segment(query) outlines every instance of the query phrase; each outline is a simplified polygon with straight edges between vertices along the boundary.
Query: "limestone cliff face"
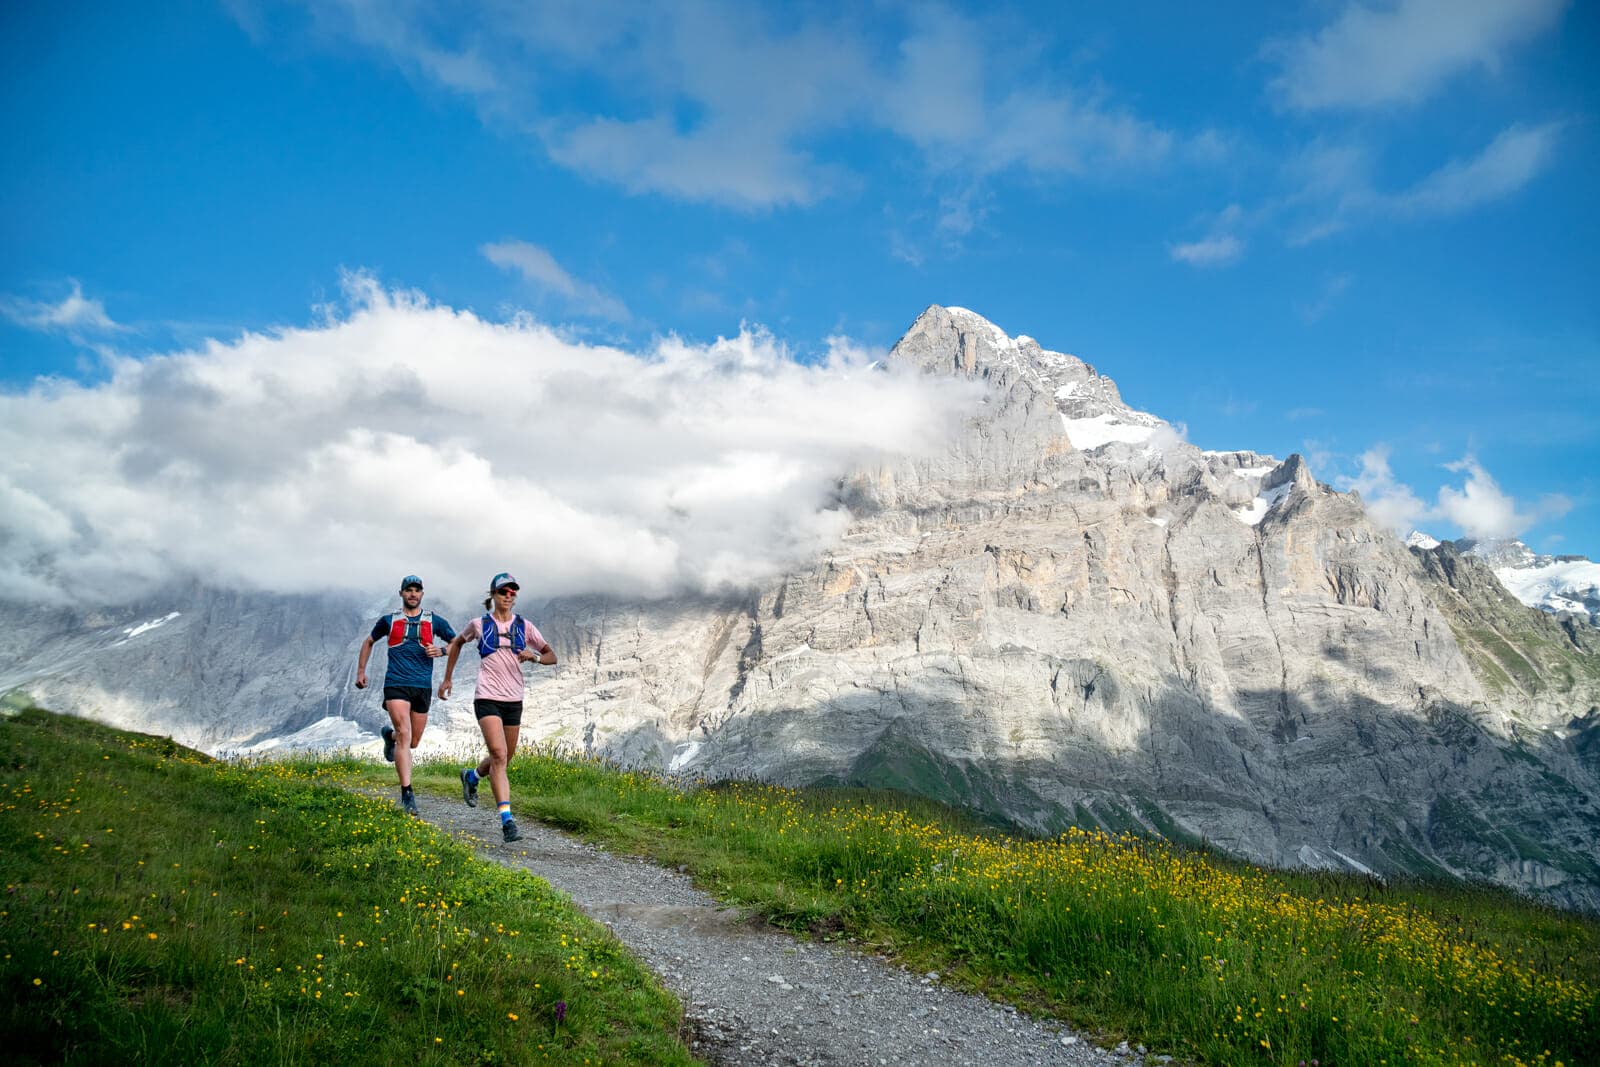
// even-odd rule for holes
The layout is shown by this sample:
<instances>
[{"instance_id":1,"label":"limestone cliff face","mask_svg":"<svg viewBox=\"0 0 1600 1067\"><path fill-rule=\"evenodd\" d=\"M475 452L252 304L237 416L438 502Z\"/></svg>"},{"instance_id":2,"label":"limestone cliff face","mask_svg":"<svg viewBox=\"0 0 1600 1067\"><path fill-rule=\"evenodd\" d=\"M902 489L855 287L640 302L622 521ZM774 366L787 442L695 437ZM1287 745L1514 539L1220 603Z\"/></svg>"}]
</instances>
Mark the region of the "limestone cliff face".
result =
<instances>
[{"instance_id":1,"label":"limestone cliff face","mask_svg":"<svg viewBox=\"0 0 1600 1067\"><path fill-rule=\"evenodd\" d=\"M987 385L983 407L939 457L850 474L837 490L855 521L835 550L757 591L726 599L556 601L535 614L563 663L531 681L524 735L706 777L753 776L786 784L853 783L914 789L1042 832L1072 822L1151 830L1272 864L1483 876L1563 904L1600 909L1600 657L1591 633L1558 623L1512 600L1485 566L1450 549L1412 550L1370 522L1359 499L1318 484L1300 459L1198 451L1158 417L1128 408L1113 383L1080 360L1007 335L971 311L930 307L890 354L902 370L969 377ZM161 705L171 713L139 720L214 749L315 728L319 713L371 732L382 719L374 696L352 702L348 681L366 613L328 605L316 612L235 610L195 594L208 620L183 606L149 605L143 613L187 612L129 640L174 646L127 681L100 660L124 621L34 649L0 677L68 710ZM221 641L240 651L237 676L185 690L185 670L216 673L190 645ZM460 697L435 715L431 743L471 742L477 733Z\"/></svg>"},{"instance_id":2,"label":"limestone cliff face","mask_svg":"<svg viewBox=\"0 0 1600 1067\"><path fill-rule=\"evenodd\" d=\"M358 695L351 687L355 655L344 655L354 633L359 644L361 615L353 606L317 597L272 597L187 586L146 602L86 615L67 608L38 610L0 604L0 618L7 628L10 653L0 664L0 692L18 687L43 706L88 715L125 728L168 735L181 743L212 752L239 747L268 736L289 734L326 718L341 718Z\"/></svg>"},{"instance_id":3,"label":"limestone cliff face","mask_svg":"<svg viewBox=\"0 0 1600 1067\"><path fill-rule=\"evenodd\" d=\"M1600 904L1600 789L1576 724L1597 700L1594 649L1552 642L1540 692L1506 691L1463 648L1458 598L1432 561L1370 523L1358 498L1318 485L1297 456L1280 463L1252 453L1203 454L1154 417L1126 408L1112 383L1081 361L1008 336L971 312L929 308L890 356L919 370L980 378L990 386L984 410L939 459L855 474L839 490L858 520L834 552L739 603L553 603L546 617L572 665L536 693L570 738L589 721L603 750L713 776L750 775L786 783L843 782L898 786L977 806L1038 830L1089 820L1205 841L1255 860L1278 864L1466 874L1492 878L1571 904ZM1482 566L1498 612L1520 619L1538 614L1508 598ZM1589 674L1561 680L1567 663L1589 666Z\"/></svg>"},{"instance_id":4,"label":"limestone cliff face","mask_svg":"<svg viewBox=\"0 0 1600 1067\"><path fill-rule=\"evenodd\" d=\"M15 692L51 709L89 716L123 728L170 736L182 743L215 754L284 747L379 749L377 730L388 721L380 696L386 654L380 644L370 664L371 687L363 691L353 688L358 648L378 615L399 607L397 596L379 604L359 605L342 598L244 593L189 585L144 602L86 614L66 607L43 610L0 601L0 623L9 635L7 656L0 660L0 694ZM435 741L465 743L478 737L469 702L476 663L464 662L456 677L469 698L438 709Z\"/></svg>"}]
</instances>

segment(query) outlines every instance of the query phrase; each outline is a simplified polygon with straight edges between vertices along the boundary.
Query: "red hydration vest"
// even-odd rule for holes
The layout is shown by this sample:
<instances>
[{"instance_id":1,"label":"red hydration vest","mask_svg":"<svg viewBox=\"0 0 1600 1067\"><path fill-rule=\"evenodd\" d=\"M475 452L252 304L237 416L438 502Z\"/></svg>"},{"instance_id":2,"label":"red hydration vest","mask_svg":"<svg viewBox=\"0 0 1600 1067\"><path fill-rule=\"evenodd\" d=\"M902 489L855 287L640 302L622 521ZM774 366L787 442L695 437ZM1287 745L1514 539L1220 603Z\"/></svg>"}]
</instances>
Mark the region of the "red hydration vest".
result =
<instances>
[{"instance_id":1,"label":"red hydration vest","mask_svg":"<svg viewBox=\"0 0 1600 1067\"><path fill-rule=\"evenodd\" d=\"M388 642L388 647L393 648L402 644L409 638L414 638L425 647L433 645L433 628L431 611L424 610L415 618L408 617L402 612L392 614Z\"/></svg>"}]
</instances>

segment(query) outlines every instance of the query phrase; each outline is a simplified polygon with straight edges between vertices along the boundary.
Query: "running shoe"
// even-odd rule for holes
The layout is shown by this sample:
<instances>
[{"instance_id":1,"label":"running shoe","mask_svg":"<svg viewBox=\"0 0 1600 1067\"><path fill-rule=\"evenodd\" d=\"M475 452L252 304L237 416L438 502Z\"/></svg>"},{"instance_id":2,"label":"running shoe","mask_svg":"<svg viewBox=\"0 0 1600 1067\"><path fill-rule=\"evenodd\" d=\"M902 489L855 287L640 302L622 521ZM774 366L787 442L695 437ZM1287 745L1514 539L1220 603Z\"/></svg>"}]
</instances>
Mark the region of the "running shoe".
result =
<instances>
[{"instance_id":1,"label":"running shoe","mask_svg":"<svg viewBox=\"0 0 1600 1067\"><path fill-rule=\"evenodd\" d=\"M388 762L394 762L396 742L393 728L385 725L380 732L384 743L383 752L383 758Z\"/></svg>"},{"instance_id":2,"label":"running shoe","mask_svg":"<svg viewBox=\"0 0 1600 1067\"><path fill-rule=\"evenodd\" d=\"M414 816L420 816L420 812L414 796L414 794L403 794L401 803L404 810L407 814Z\"/></svg>"},{"instance_id":3,"label":"running shoe","mask_svg":"<svg viewBox=\"0 0 1600 1067\"><path fill-rule=\"evenodd\" d=\"M478 796L478 783L469 776L473 773L471 769L463 769L460 773L464 801L467 806L476 807Z\"/></svg>"},{"instance_id":4,"label":"running shoe","mask_svg":"<svg viewBox=\"0 0 1600 1067\"><path fill-rule=\"evenodd\" d=\"M522 835L514 820L506 820L502 825L504 841L508 843L516 841L520 839Z\"/></svg>"}]
</instances>

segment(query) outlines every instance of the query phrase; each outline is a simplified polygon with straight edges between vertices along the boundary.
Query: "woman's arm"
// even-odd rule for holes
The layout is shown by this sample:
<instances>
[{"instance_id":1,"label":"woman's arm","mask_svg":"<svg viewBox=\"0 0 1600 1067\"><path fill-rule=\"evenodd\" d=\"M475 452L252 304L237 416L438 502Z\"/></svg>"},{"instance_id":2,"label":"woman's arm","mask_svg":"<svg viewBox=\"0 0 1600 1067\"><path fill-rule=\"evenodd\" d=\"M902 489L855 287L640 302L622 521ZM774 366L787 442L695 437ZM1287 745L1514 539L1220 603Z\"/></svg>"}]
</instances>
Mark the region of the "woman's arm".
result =
<instances>
[{"instance_id":1,"label":"woman's arm","mask_svg":"<svg viewBox=\"0 0 1600 1067\"><path fill-rule=\"evenodd\" d=\"M448 700L452 687L452 675L461 648L465 642L465 634L458 634L449 644L443 678L439 687L438 696L441 701Z\"/></svg>"},{"instance_id":2,"label":"woman's arm","mask_svg":"<svg viewBox=\"0 0 1600 1067\"><path fill-rule=\"evenodd\" d=\"M538 652L525 648L518 656L520 662L535 662L545 665L555 665L558 660L550 644L545 643Z\"/></svg>"}]
</instances>

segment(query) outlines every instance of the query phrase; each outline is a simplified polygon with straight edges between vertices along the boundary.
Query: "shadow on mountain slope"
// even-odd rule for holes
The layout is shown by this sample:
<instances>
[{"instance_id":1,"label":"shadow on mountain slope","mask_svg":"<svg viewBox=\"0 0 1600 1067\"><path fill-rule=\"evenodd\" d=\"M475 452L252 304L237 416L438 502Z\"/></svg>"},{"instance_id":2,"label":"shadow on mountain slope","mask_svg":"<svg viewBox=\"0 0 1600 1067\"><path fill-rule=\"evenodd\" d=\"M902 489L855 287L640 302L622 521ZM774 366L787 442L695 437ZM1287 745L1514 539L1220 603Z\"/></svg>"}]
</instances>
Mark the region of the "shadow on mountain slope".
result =
<instances>
[{"instance_id":1,"label":"shadow on mountain slope","mask_svg":"<svg viewBox=\"0 0 1600 1067\"><path fill-rule=\"evenodd\" d=\"M1336 699L1331 689L1287 704L1299 727L1292 740L1239 716L1219 714L1182 689L1167 688L1151 702L1151 717L1132 746L1113 747L1067 715L1039 723L1033 736L998 730L999 717L911 691L887 700L875 693L837 699L819 707L772 710L734 719L712 738L700 766L715 774L746 775L789 785L839 785L898 789L969 809L1033 833L1052 833L1073 825L1148 832L1190 844L1202 842L1255 863L1372 871L1380 875L1479 879L1513 887L1554 905L1600 911L1600 785L1594 767L1600 744L1600 714L1568 740L1544 733L1509 741L1496 736L1466 708L1436 702L1421 716L1366 700ZM1240 705L1284 705L1282 694L1256 692Z\"/></svg>"}]
</instances>

